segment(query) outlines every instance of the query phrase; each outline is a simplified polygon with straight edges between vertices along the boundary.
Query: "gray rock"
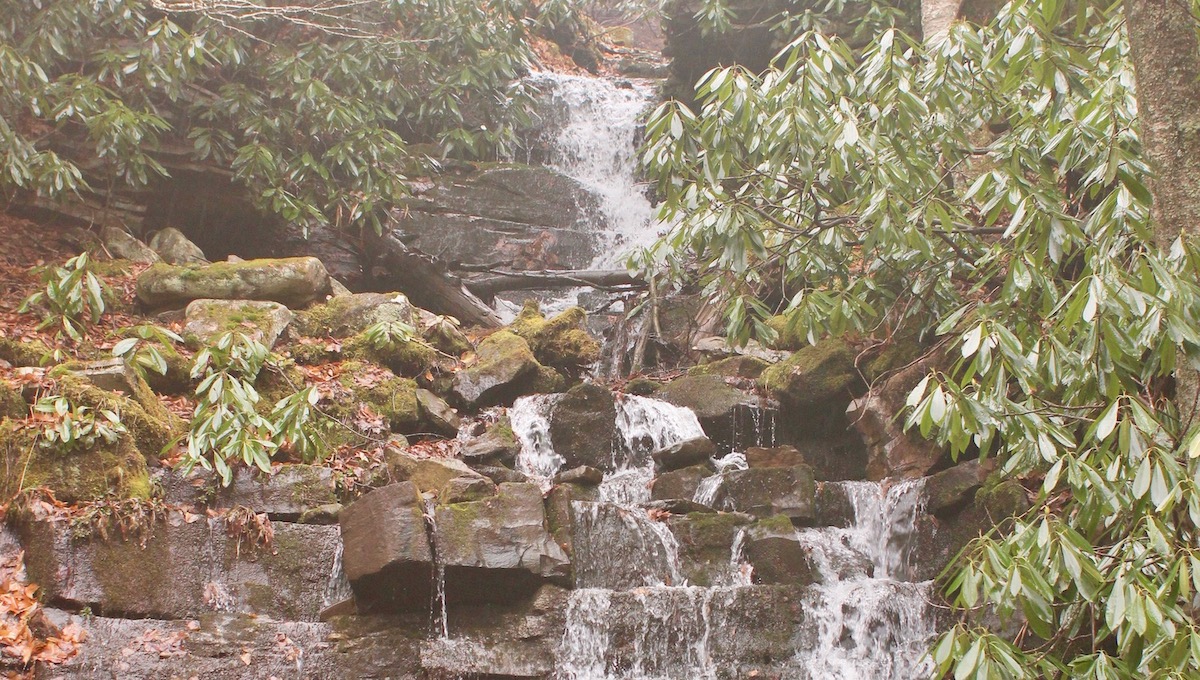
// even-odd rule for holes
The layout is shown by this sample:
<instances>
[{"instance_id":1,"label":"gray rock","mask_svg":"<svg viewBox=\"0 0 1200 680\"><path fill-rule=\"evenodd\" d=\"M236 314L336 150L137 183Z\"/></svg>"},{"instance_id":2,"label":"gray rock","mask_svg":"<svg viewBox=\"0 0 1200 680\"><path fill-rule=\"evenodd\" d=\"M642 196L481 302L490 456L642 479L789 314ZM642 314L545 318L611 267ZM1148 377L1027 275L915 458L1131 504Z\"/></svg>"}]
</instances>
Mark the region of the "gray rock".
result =
<instances>
[{"instance_id":1,"label":"gray rock","mask_svg":"<svg viewBox=\"0 0 1200 680\"><path fill-rule=\"evenodd\" d=\"M186 310L186 322L183 333L191 344L205 345L229 331L238 331L271 349L295 316L287 307L276 302L245 300L197 299L188 304Z\"/></svg>"},{"instance_id":2,"label":"gray rock","mask_svg":"<svg viewBox=\"0 0 1200 680\"><path fill-rule=\"evenodd\" d=\"M687 499L665 499L663 500L653 500L640 506L650 512L665 512L671 514L684 515L694 513L699 513L704 514L717 512L713 508Z\"/></svg>"},{"instance_id":3,"label":"gray rock","mask_svg":"<svg viewBox=\"0 0 1200 680\"><path fill-rule=\"evenodd\" d=\"M456 477L447 482L438 495L438 502L443 505L448 504L476 501L495 495L497 491L496 484L486 478L477 476L469 477Z\"/></svg>"},{"instance_id":4,"label":"gray rock","mask_svg":"<svg viewBox=\"0 0 1200 680\"><path fill-rule=\"evenodd\" d=\"M723 376L716 375L688 375L673 380L656 393L654 397L676 405L687 407L695 413L706 435L713 440L720 452L727 452L758 444L758 440L752 439L747 441L743 433L747 429L743 423L753 420L752 411L759 409L759 399L728 384Z\"/></svg>"},{"instance_id":5,"label":"gray rock","mask_svg":"<svg viewBox=\"0 0 1200 680\"><path fill-rule=\"evenodd\" d=\"M754 583L765 584L808 585L819 580L809 549L800 542L788 517L776 516L753 525L747 530L742 548L744 559L753 567L752 578Z\"/></svg>"},{"instance_id":6,"label":"gray rock","mask_svg":"<svg viewBox=\"0 0 1200 680\"><path fill-rule=\"evenodd\" d=\"M391 478L397 481L412 481L421 493L429 492L437 494L452 480L458 478L468 478L483 479L482 475L470 468L463 461L451 458L420 458L405 452L392 450L386 454L386 461Z\"/></svg>"},{"instance_id":7,"label":"gray rock","mask_svg":"<svg viewBox=\"0 0 1200 680\"><path fill-rule=\"evenodd\" d=\"M433 556L417 487L412 482L399 482L369 492L344 509L338 517L344 546L343 559L344 568L361 611L390 611L426 608L430 600Z\"/></svg>"},{"instance_id":8,"label":"gray rock","mask_svg":"<svg viewBox=\"0 0 1200 680\"><path fill-rule=\"evenodd\" d=\"M716 493L714 505L717 509L744 512L763 517L780 514L796 521L810 520L814 517L816 488L811 469L805 465L786 468L753 468L723 473L723 480Z\"/></svg>"},{"instance_id":9,"label":"gray rock","mask_svg":"<svg viewBox=\"0 0 1200 680\"><path fill-rule=\"evenodd\" d=\"M597 230L604 227L585 217L595 215L596 201L578 182L546 168L516 165L496 165L480 172L456 175L448 173L431 183L414 187L414 196L399 214L395 226L406 234L406 241L423 252L452 261L479 264L502 261L517 269L580 268L587 266L596 256Z\"/></svg>"},{"instance_id":10,"label":"gray rock","mask_svg":"<svg viewBox=\"0 0 1200 680\"><path fill-rule=\"evenodd\" d=\"M465 461L474 466L498 463L508 466L512 465L521 448L506 417L499 421L490 425L483 433L469 438L462 442L460 449L460 455Z\"/></svg>"},{"instance_id":11,"label":"gray rock","mask_svg":"<svg viewBox=\"0 0 1200 680\"><path fill-rule=\"evenodd\" d=\"M571 468L586 466L609 472L614 470L613 442L616 435L616 409L613 393L603 386L586 383L577 386L568 391L554 407L550 417L550 435L556 453L564 458L564 467Z\"/></svg>"},{"instance_id":12,"label":"gray rock","mask_svg":"<svg viewBox=\"0 0 1200 680\"><path fill-rule=\"evenodd\" d=\"M307 509L299 515L296 521L301 524L333 525L338 523L340 514L344 507L341 503L330 503Z\"/></svg>"},{"instance_id":13,"label":"gray rock","mask_svg":"<svg viewBox=\"0 0 1200 680\"><path fill-rule=\"evenodd\" d=\"M319 259L309 257L252 260L242 263L217 263L206 265L170 265L159 263L144 271L137 279L137 297L142 304L153 309L183 306L196 299L237 299L274 301L294 309L301 308L328 295L330 291L330 277Z\"/></svg>"},{"instance_id":14,"label":"gray rock","mask_svg":"<svg viewBox=\"0 0 1200 680\"><path fill-rule=\"evenodd\" d=\"M745 452L747 463L750 468L792 467L809 463L803 454L794 446L780 446L776 447L749 447Z\"/></svg>"},{"instance_id":15,"label":"gray rock","mask_svg":"<svg viewBox=\"0 0 1200 680\"><path fill-rule=\"evenodd\" d=\"M124 541L120 538L77 540L68 525L33 520L19 527L30 579L40 585L47 601L68 602L102 612L129 617L188 618L216 612L246 613L292 621L317 621L339 544L337 527L275 523L271 549L257 547L222 520L174 512L167 519L148 528L151 533L143 545L137 540Z\"/></svg>"},{"instance_id":16,"label":"gray rock","mask_svg":"<svg viewBox=\"0 0 1200 680\"><path fill-rule=\"evenodd\" d=\"M481 466L474 466L473 469L497 484L508 483L524 483L529 481L529 477L525 474L500 465L485 465Z\"/></svg>"},{"instance_id":17,"label":"gray rock","mask_svg":"<svg viewBox=\"0 0 1200 680\"><path fill-rule=\"evenodd\" d=\"M450 437L456 436L462 422L456 411L449 406L444 400L428 390L419 387L415 392L423 420L438 434Z\"/></svg>"},{"instance_id":18,"label":"gray rock","mask_svg":"<svg viewBox=\"0 0 1200 680\"><path fill-rule=\"evenodd\" d=\"M456 398L469 408L510 402L522 394L519 381L535 373L539 367L526 341L508 331L499 331L489 336L479 344L476 354L477 359L474 364L455 373L452 391Z\"/></svg>"},{"instance_id":19,"label":"gray rock","mask_svg":"<svg viewBox=\"0 0 1200 680\"><path fill-rule=\"evenodd\" d=\"M663 541L663 534L668 531L666 525L655 522L644 509L627 507L605 502L573 502L572 507L572 545L574 549L575 584L577 588L604 588L616 590L626 590L659 584L683 585L684 576L676 571L672 546Z\"/></svg>"},{"instance_id":20,"label":"gray rock","mask_svg":"<svg viewBox=\"0 0 1200 680\"><path fill-rule=\"evenodd\" d=\"M927 500L926 507L928 511L935 514L959 506L973 499L976 490L980 488L989 475L995 470L995 459L992 458L982 462L977 459L964 462L930 476L926 482L925 491Z\"/></svg>"},{"instance_id":21,"label":"gray rock","mask_svg":"<svg viewBox=\"0 0 1200 680\"><path fill-rule=\"evenodd\" d=\"M566 579L570 572L570 562L565 553L548 532L541 491L536 484L499 484L497 496L478 501L436 507L434 539L440 564L446 566L446 597L459 601L511 599L533 591L546 579Z\"/></svg>"},{"instance_id":22,"label":"gray rock","mask_svg":"<svg viewBox=\"0 0 1200 680\"><path fill-rule=\"evenodd\" d=\"M660 472L677 470L708 461L718 453L715 445L708 437L698 437L683 441L658 451L652 454L656 470Z\"/></svg>"},{"instance_id":23,"label":"gray rock","mask_svg":"<svg viewBox=\"0 0 1200 680\"><path fill-rule=\"evenodd\" d=\"M236 469L232 485L221 489L207 502L210 508L231 508L239 505L247 507L257 512L266 512L273 520L294 521L307 511L338 502L332 468L312 465L291 464L282 466L273 474L267 475L250 468L240 467Z\"/></svg>"},{"instance_id":24,"label":"gray rock","mask_svg":"<svg viewBox=\"0 0 1200 680\"><path fill-rule=\"evenodd\" d=\"M554 478L555 484L575 484L583 486L597 486L603 481L604 473L598 469L586 466L580 466L560 472Z\"/></svg>"},{"instance_id":25,"label":"gray rock","mask_svg":"<svg viewBox=\"0 0 1200 680\"><path fill-rule=\"evenodd\" d=\"M739 513L715 513L711 511L704 513L696 513L672 516L666 522L678 542L679 561L690 585L713 586L727 584L732 576L731 563L732 547L738 532L754 520L749 516Z\"/></svg>"},{"instance_id":26,"label":"gray rock","mask_svg":"<svg viewBox=\"0 0 1200 680\"><path fill-rule=\"evenodd\" d=\"M866 471L869 479L877 480L892 477L914 477L924 475L938 463L945 453L936 444L913 433L904 432L901 424L895 417L903 408L908 395L923 377L940 365L941 356L922 360L874 385L867 394L851 402L847 408L847 416L867 447L868 457Z\"/></svg>"},{"instance_id":27,"label":"gray rock","mask_svg":"<svg viewBox=\"0 0 1200 680\"><path fill-rule=\"evenodd\" d=\"M208 262L202 250L192 242L181 232L174 228L168 227L157 232L153 235L148 246L159 255L163 261L173 265L204 264Z\"/></svg>"},{"instance_id":28,"label":"gray rock","mask_svg":"<svg viewBox=\"0 0 1200 680\"><path fill-rule=\"evenodd\" d=\"M116 259L124 259L135 263L152 264L161 260L159 255L151 248L124 230L116 227L109 226L100 229L100 237L106 250Z\"/></svg>"},{"instance_id":29,"label":"gray rock","mask_svg":"<svg viewBox=\"0 0 1200 680\"><path fill-rule=\"evenodd\" d=\"M692 500L701 481L714 473L710 464L701 464L661 474L654 479L651 491L651 497L655 500L681 499Z\"/></svg>"}]
</instances>

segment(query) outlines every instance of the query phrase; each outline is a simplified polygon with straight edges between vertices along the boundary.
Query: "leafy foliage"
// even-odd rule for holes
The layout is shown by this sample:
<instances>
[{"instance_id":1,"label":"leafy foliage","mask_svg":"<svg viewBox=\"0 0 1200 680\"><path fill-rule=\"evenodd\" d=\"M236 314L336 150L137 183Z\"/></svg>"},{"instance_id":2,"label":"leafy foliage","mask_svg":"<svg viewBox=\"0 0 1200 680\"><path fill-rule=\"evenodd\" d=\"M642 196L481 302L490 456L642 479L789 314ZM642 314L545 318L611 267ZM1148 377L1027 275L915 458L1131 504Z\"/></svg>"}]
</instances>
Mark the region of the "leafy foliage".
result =
<instances>
[{"instance_id":1,"label":"leafy foliage","mask_svg":"<svg viewBox=\"0 0 1200 680\"><path fill-rule=\"evenodd\" d=\"M143 188L169 173L168 168L204 165L230 173L258 205L284 219L312 227L323 225L380 227L385 209L405 195L404 174L426 167L443 154L484 158L513 141L514 126L525 121L530 92L517 78L528 68L530 33L572 11L570 3L560 0L540 6L531 0L436 0L416 3L399 0L345 4L344 25L371 28L351 36L256 11L234 23L228 17L165 13L149 0L0 0L0 76L7 85L0 94L0 190L31 192L58 200L113 187Z\"/></svg>"},{"instance_id":2,"label":"leafy foliage","mask_svg":"<svg viewBox=\"0 0 1200 680\"><path fill-rule=\"evenodd\" d=\"M320 459L326 447L320 436L315 408L319 395L313 386L281 399L265 417L259 411L260 396L252 383L268 360L268 351L264 344L234 330L223 335L211 346L203 349L195 356L192 377L201 380L196 390L198 401L187 438L187 452L179 465L186 475L197 465L216 472L224 487L232 482L233 466L237 461L271 473L271 455L282 448L299 456L307 463Z\"/></svg>"},{"instance_id":3,"label":"leafy foliage","mask_svg":"<svg viewBox=\"0 0 1200 680\"><path fill-rule=\"evenodd\" d=\"M183 343L183 338L169 329L149 324L142 324L131 329L132 336L121 340L113 347L112 352L114 357L123 359L143 375L148 370L164 376L169 368L166 359L159 348L171 342Z\"/></svg>"},{"instance_id":4,"label":"leafy foliage","mask_svg":"<svg viewBox=\"0 0 1200 680\"><path fill-rule=\"evenodd\" d=\"M87 406L75 405L66 396L52 395L41 398L34 406L34 412L44 422L38 443L43 447L65 453L91 448L97 441L102 440L110 444L115 443L119 437L128 431L122 423L119 414L107 409L97 410Z\"/></svg>"},{"instance_id":5,"label":"leafy foliage","mask_svg":"<svg viewBox=\"0 0 1200 680\"><path fill-rule=\"evenodd\" d=\"M1013 0L989 28L956 25L945 40L927 46L889 29L860 52L819 32L802 33L761 76L734 68L713 70L698 85L701 109L665 104L651 118L643 160L665 198L663 217L679 224L654 254L677 280L696 272L709 295L726 300L731 339L770 338L767 316L782 311L801 337L880 332L911 324L952 341L958 361L922 382L910 396L907 424L958 455L996 456L1005 475L1041 481L1042 507L1013 522L1009 532L976 540L946 587L965 616L933 648L937 677L974 678L1096 677L1102 678L1193 677L1200 673L1200 635L1193 603L1200 586L1200 428L1184 420L1170 400L1170 377L1180 360L1195 364L1200 342L1200 256L1191 242L1177 241L1164 252L1153 243L1137 124L1137 104L1119 3ZM1007 639L974 623L983 609L1027 622L1017 640Z\"/></svg>"},{"instance_id":6,"label":"leafy foliage","mask_svg":"<svg viewBox=\"0 0 1200 680\"><path fill-rule=\"evenodd\" d=\"M409 325L401 322L378 322L363 330L363 337L375 350L390 350L413 340L416 335L416 330Z\"/></svg>"},{"instance_id":7,"label":"leafy foliage","mask_svg":"<svg viewBox=\"0 0 1200 680\"><path fill-rule=\"evenodd\" d=\"M51 268L45 275L45 288L32 294L22 302L19 311L26 314L38 308L42 310L43 321L38 328L44 330L58 326L58 334L64 333L77 343L82 340L89 324L97 323L106 310L105 296L106 286L89 268L90 261L87 253L68 259L64 266Z\"/></svg>"}]
</instances>

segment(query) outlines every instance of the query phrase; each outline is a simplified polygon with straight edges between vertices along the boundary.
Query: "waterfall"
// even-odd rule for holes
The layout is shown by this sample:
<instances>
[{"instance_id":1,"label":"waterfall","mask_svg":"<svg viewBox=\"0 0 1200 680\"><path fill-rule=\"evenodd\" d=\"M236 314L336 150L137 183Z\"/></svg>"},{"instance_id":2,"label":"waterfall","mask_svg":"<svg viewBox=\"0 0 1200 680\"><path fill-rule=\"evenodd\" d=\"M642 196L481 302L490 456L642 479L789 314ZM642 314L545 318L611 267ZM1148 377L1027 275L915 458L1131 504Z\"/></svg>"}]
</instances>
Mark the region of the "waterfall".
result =
<instances>
[{"instance_id":1,"label":"waterfall","mask_svg":"<svg viewBox=\"0 0 1200 680\"><path fill-rule=\"evenodd\" d=\"M549 108L545 116L552 117L547 166L577 181L596 197L608 228L596 234L600 240L597 256L590 266L596 269L621 268L629 251L653 244L658 232L652 225L654 210L645 190L637 181L637 155L642 117L657 99L655 87L648 82L632 80L617 81L545 72L530 75L530 82L540 91Z\"/></svg>"},{"instance_id":2,"label":"waterfall","mask_svg":"<svg viewBox=\"0 0 1200 680\"><path fill-rule=\"evenodd\" d=\"M516 459L516 469L539 482L544 491L548 489L552 479L565 460L554 451L550 436L550 417L554 407L562 398L562 394L541 394L518 398L508 412L511 427L522 447Z\"/></svg>"},{"instance_id":3,"label":"waterfall","mask_svg":"<svg viewBox=\"0 0 1200 680\"><path fill-rule=\"evenodd\" d=\"M811 548L811 553L823 580L805 599L816 628L813 641L797 652L797 666L804 669L811 680L856 680L868 678L904 678L928 676L929 668L925 653L936 632L931 604L932 582L913 582L907 578L912 571L911 552L918 514L924 509L924 480L898 482L886 489L872 482L839 482L856 514L849 528L798 529L798 538Z\"/></svg>"}]
</instances>

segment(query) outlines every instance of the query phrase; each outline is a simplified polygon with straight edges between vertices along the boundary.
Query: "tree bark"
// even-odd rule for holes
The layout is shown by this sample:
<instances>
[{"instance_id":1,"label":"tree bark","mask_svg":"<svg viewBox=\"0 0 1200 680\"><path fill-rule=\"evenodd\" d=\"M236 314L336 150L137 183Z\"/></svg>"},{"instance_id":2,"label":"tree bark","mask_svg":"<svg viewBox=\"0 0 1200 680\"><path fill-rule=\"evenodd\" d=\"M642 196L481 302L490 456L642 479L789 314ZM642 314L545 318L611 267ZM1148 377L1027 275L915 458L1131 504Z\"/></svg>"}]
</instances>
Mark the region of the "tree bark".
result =
<instances>
[{"instance_id":1,"label":"tree bark","mask_svg":"<svg viewBox=\"0 0 1200 680\"><path fill-rule=\"evenodd\" d=\"M1154 174L1149 185L1153 196L1152 215L1156 240L1160 247L1166 249L1179 237L1194 238L1200 230L1200 75L1200 45L1197 38L1197 19L1191 14L1191 0L1126 0L1124 5L1136 80L1140 119L1140 132L1145 155ZM1200 375L1181 355L1176 377L1176 403L1186 422L1194 416L1200 393Z\"/></svg>"},{"instance_id":2,"label":"tree bark","mask_svg":"<svg viewBox=\"0 0 1200 680\"><path fill-rule=\"evenodd\" d=\"M623 270L544 270L536 271L493 272L493 274L466 279L464 283L472 292L486 299L501 291L579 287L590 287L602 289L645 287L645 282Z\"/></svg>"},{"instance_id":3,"label":"tree bark","mask_svg":"<svg viewBox=\"0 0 1200 680\"><path fill-rule=\"evenodd\" d=\"M407 295L414 304L434 312L454 316L464 324L495 328L503 325L497 313L466 288L458 278L447 271L444 265L434 258L409 248L394 236L386 233L373 239L378 255L378 263L384 266L391 280L395 281L399 290Z\"/></svg>"}]
</instances>

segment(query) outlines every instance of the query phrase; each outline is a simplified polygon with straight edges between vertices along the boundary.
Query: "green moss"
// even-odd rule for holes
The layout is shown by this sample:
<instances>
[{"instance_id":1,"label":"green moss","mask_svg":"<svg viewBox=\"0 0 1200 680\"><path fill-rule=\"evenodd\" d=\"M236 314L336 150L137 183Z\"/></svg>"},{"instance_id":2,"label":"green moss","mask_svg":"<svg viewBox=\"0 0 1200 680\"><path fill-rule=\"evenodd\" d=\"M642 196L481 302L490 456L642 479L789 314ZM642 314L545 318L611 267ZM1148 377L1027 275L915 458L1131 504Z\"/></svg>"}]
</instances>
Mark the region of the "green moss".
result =
<instances>
[{"instance_id":1,"label":"green moss","mask_svg":"<svg viewBox=\"0 0 1200 680\"><path fill-rule=\"evenodd\" d=\"M13 338L0 337L0 360L4 360L17 367L40 366L52 355L52 349L40 340L34 339L28 342L22 342Z\"/></svg>"},{"instance_id":2,"label":"green moss","mask_svg":"<svg viewBox=\"0 0 1200 680\"><path fill-rule=\"evenodd\" d=\"M436 321L423 329L421 336L431 345L447 355L458 357L474 349L473 345L465 334L456 326L448 320Z\"/></svg>"},{"instance_id":3,"label":"green moss","mask_svg":"<svg viewBox=\"0 0 1200 680\"><path fill-rule=\"evenodd\" d=\"M515 334L527 340L535 356L540 363L557 368L574 371L596 362L600 355L600 343L584 330L586 314L581 307L572 307L548 320L541 315L537 302L531 300L526 302L520 314L509 328Z\"/></svg>"},{"instance_id":4,"label":"green moss","mask_svg":"<svg viewBox=\"0 0 1200 680\"><path fill-rule=\"evenodd\" d=\"M791 521L787 516L781 515L775 515L761 520L755 523L753 527L753 531L761 535L791 535L795 529Z\"/></svg>"},{"instance_id":5,"label":"green moss","mask_svg":"<svg viewBox=\"0 0 1200 680\"><path fill-rule=\"evenodd\" d=\"M808 339L801 331L798 326L792 323L789 315L783 314L772 316L766 320L766 324L777 333L776 338L768 346L773 349L792 351L799 350L808 345Z\"/></svg>"},{"instance_id":6,"label":"green moss","mask_svg":"<svg viewBox=\"0 0 1200 680\"><path fill-rule=\"evenodd\" d=\"M642 377L638 377L627 382L624 386L623 392L639 396L650 396L662 389L663 385L656 381Z\"/></svg>"},{"instance_id":7,"label":"green moss","mask_svg":"<svg viewBox=\"0 0 1200 680\"><path fill-rule=\"evenodd\" d=\"M66 452L43 447L38 441L38 429L24 427L13 419L0 422L0 454L9 473L0 478L0 495L7 499L26 489L41 487L50 488L58 499L66 503L111 498L149 498L152 490L145 459L127 436L111 444L100 441L87 450Z\"/></svg>"},{"instance_id":8,"label":"green moss","mask_svg":"<svg viewBox=\"0 0 1200 680\"><path fill-rule=\"evenodd\" d=\"M692 367L688 372L691 375L714 375L726 377L736 377L752 379L759 377L765 369L769 367L769 363L759 358L747 356L735 356L713 362Z\"/></svg>"},{"instance_id":9,"label":"green moss","mask_svg":"<svg viewBox=\"0 0 1200 680\"><path fill-rule=\"evenodd\" d=\"M91 258L88 264L88 269L96 275L104 277L118 277L125 276L131 273L134 264L130 260L121 259L103 260Z\"/></svg>"},{"instance_id":10,"label":"green moss","mask_svg":"<svg viewBox=\"0 0 1200 680\"><path fill-rule=\"evenodd\" d=\"M545 394L561 392L567 390L567 379L561 374L551 367L539 365L535 371L531 374L533 376L528 391L531 393Z\"/></svg>"},{"instance_id":11,"label":"green moss","mask_svg":"<svg viewBox=\"0 0 1200 680\"><path fill-rule=\"evenodd\" d=\"M341 355L340 351L330 351L324 343L305 342L293 344L288 348L292 358L297 363L305 365L318 365L337 360Z\"/></svg>"},{"instance_id":12,"label":"green moss","mask_svg":"<svg viewBox=\"0 0 1200 680\"><path fill-rule=\"evenodd\" d=\"M29 416L29 408L19 390L6 381L0 380L0 418L23 419Z\"/></svg>"},{"instance_id":13,"label":"green moss","mask_svg":"<svg viewBox=\"0 0 1200 680\"><path fill-rule=\"evenodd\" d=\"M277 402L294 394L306 386L306 376L292 363L270 364L260 371L254 382L254 386L260 397L257 409L260 413L265 414L272 410Z\"/></svg>"},{"instance_id":14,"label":"green moss","mask_svg":"<svg viewBox=\"0 0 1200 680\"><path fill-rule=\"evenodd\" d=\"M413 325L412 307L401 293L361 293L343 296L336 296L323 303L315 305L297 315L293 325L299 333L308 337L319 338L329 337L342 338L351 336L376 323L398 322L409 325ZM397 303L397 298L404 299Z\"/></svg>"},{"instance_id":15,"label":"green moss","mask_svg":"<svg viewBox=\"0 0 1200 680\"><path fill-rule=\"evenodd\" d=\"M382 347L375 346L366 336L365 332L353 337L344 344L343 353L345 357L362 361L370 361L384 365L399 375L414 376L423 374L434 366L438 356L434 349L422 342L414 340L403 342L393 342Z\"/></svg>"},{"instance_id":16,"label":"green moss","mask_svg":"<svg viewBox=\"0 0 1200 680\"><path fill-rule=\"evenodd\" d=\"M338 399L331 407L330 412L345 423L354 423L359 407L363 404L386 420L394 432L416 432L421 424L421 416L416 393L417 385L413 380L399 377L386 378L372 387L364 387L356 383L355 376L362 374L362 364L348 361L343 367L339 382L347 392L347 396Z\"/></svg>"},{"instance_id":17,"label":"green moss","mask_svg":"<svg viewBox=\"0 0 1200 680\"><path fill-rule=\"evenodd\" d=\"M796 405L813 404L846 398L862 383L854 364L854 354L848 344L839 339L827 339L813 346L806 347L796 352L788 359L764 370L759 379L759 384L775 397L785 399Z\"/></svg>"},{"instance_id":18,"label":"green moss","mask_svg":"<svg viewBox=\"0 0 1200 680\"><path fill-rule=\"evenodd\" d=\"M76 405L88 406L94 409L106 409L116 412L136 443L137 448L147 456L157 456L184 431L184 425L177 416L168 411L144 381L138 378L133 381L132 398L97 388L86 379L73 374L67 374L57 378L57 391Z\"/></svg>"},{"instance_id":19,"label":"green moss","mask_svg":"<svg viewBox=\"0 0 1200 680\"><path fill-rule=\"evenodd\" d=\"M208 337L201 337L193 333L186 334L184 338L186 346L193 351L198 351L206 345L210 339L219 337L225 333L236 330L249 331L260 330L264 332L273 326L274 322L271 314L265 306L254 304L245 304L239 305L233 302L222 301L202 304L197 311L197 315L215 322L216 330Z\"/></svg>"}]
</instances>

